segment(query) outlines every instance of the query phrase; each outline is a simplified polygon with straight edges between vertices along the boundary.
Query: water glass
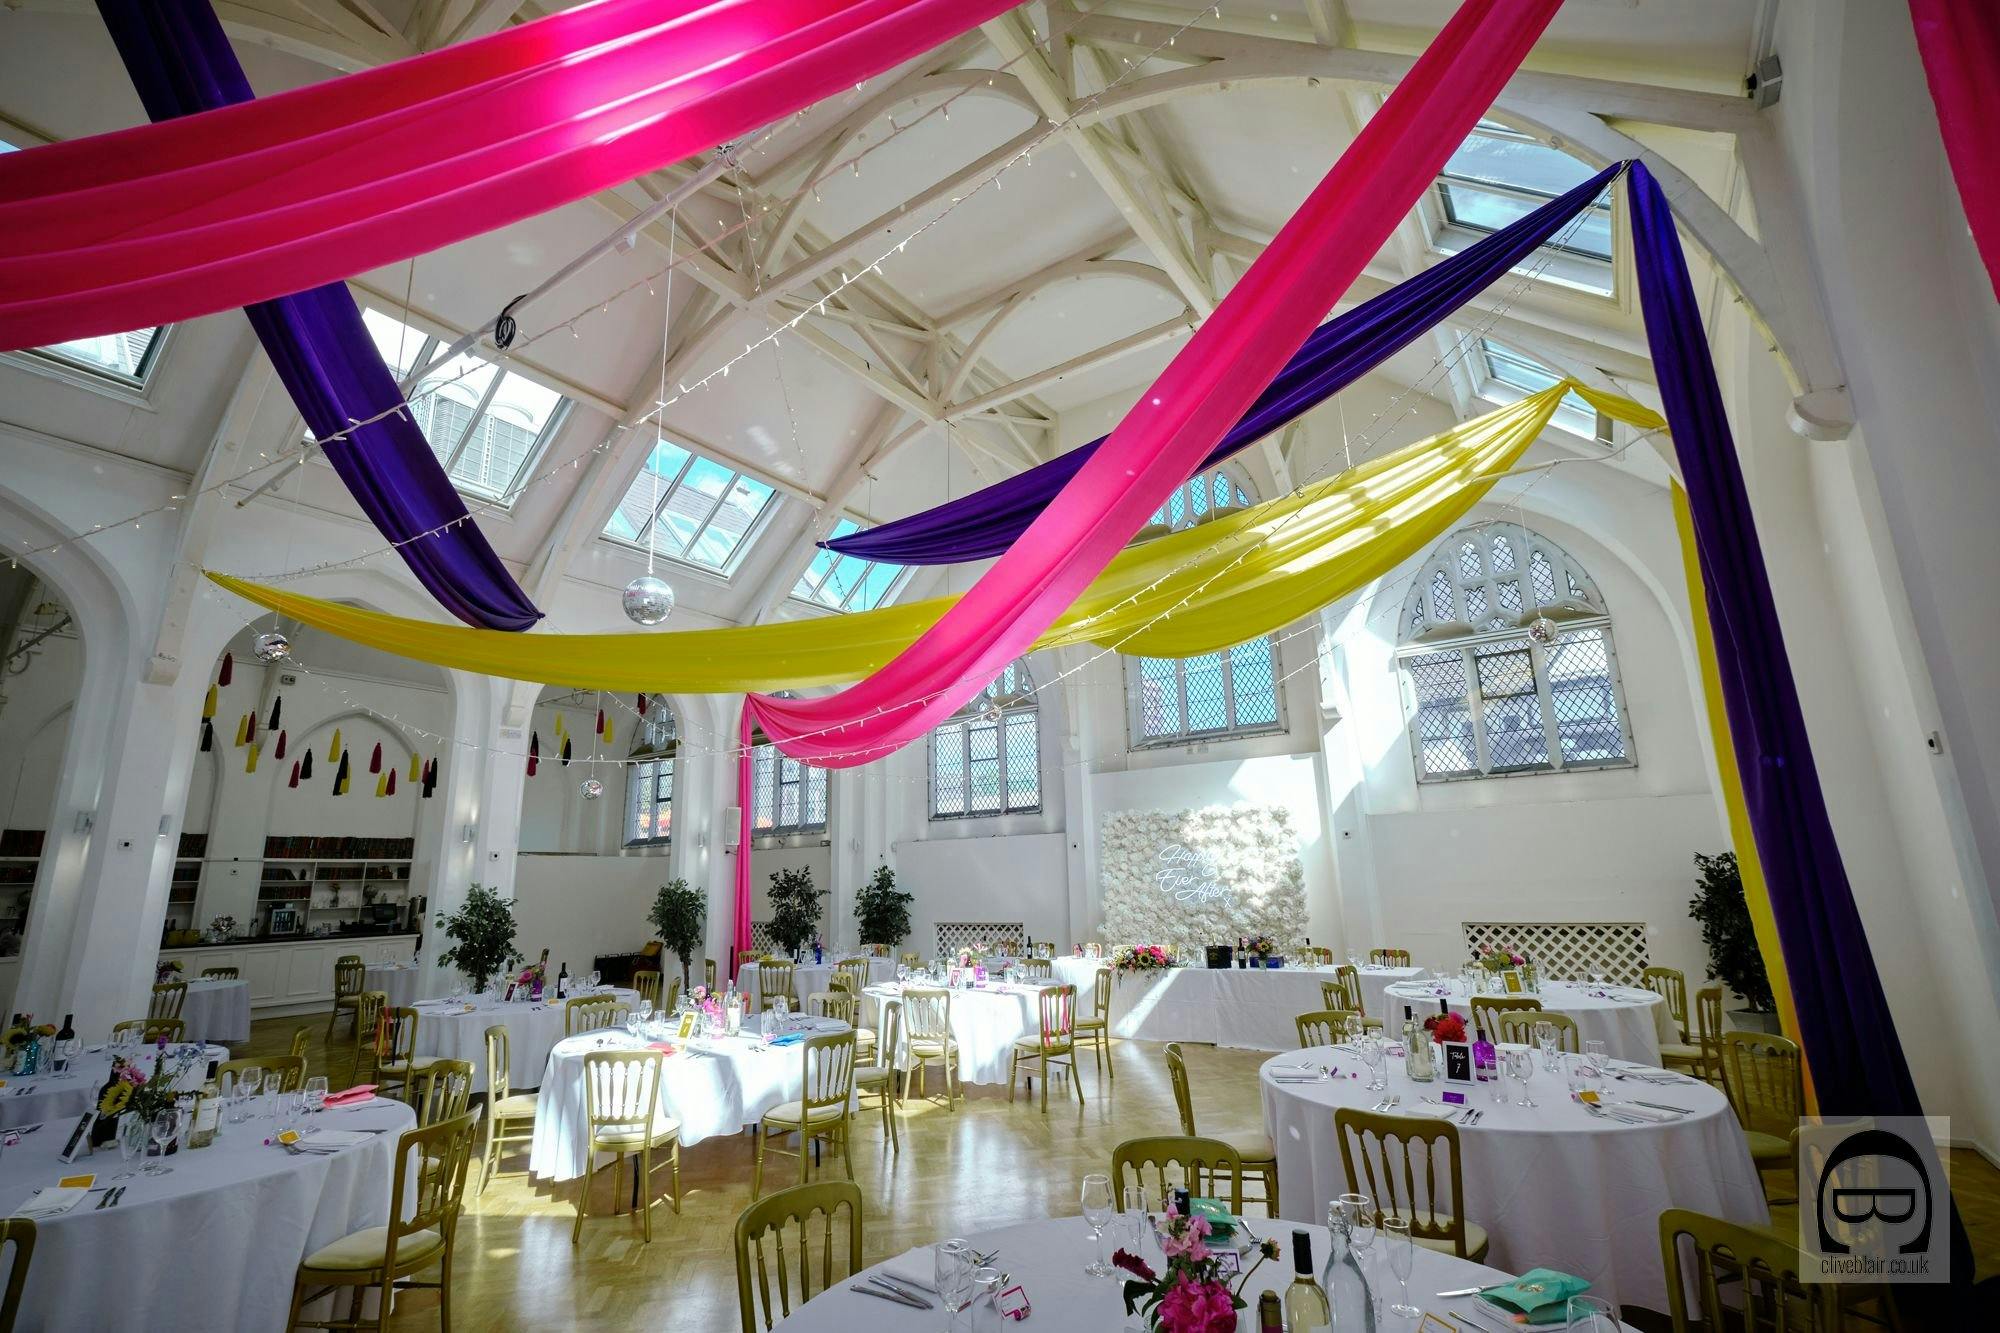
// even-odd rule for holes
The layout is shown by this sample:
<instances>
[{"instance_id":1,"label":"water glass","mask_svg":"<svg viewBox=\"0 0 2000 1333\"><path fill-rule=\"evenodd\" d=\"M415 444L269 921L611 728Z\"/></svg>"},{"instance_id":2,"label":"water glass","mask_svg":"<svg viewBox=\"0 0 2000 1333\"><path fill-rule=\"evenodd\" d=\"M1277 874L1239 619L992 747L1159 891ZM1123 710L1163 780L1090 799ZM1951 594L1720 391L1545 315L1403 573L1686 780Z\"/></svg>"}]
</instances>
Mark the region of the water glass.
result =
<instances>
[{"instance_id":1,"label":"water glass","mask_svg":"<svg viewBox=\"0 0 2000 1333\"><path fill-rule=\"evenodd\" d=\"M145 1151L149 1136L149 1125L145 1118L134 1112L124 1112L116 1123L115 1133L121 1160L127 1168L113 1175L112 1179L128 1179L140 1173L129 1164Z\"/></svg>"},{"instance_id":2,"label":"water glass","mask_svg":"<svg viewBox=\"0 0 2000 1333\"><path fill-rule=\"evenodd\" d=\"M1422 1312L1408 1302L1408 1283L1413 1264L1414 1246L1408 1219L1402 1217L1385 1215L1379 1224L1392 1274L1397 1277L1401 1285L1401 1299L1390 1307L1390 1311L1405 1319L1417 1319Z\"/></svg>"},{"instance_id":3,"label":"water glass","mask_svg":"<svg viewBox=\"0 0 2000 1333\"><path fill-rule=\"evenodd\" d=\"M323 1110L329 1090L328 1081L325 1076L311 1076L304 1084L303 1099L307 1110L312 1113L317 1113Z\"/></svg>"},{"instance_id":4,"label":"water glass","mask_svg":"<svg viewBox=\"0 0 2000 1333\"><path fill-rule=\"evenodd\" d=\"M971 1249L963 1239L950 1239L935 1246L934 1273L936 1290L948 1313L947 1333L957 1328L957 1314L971 1302L973 1266L971 1262Z\"/></svg>"},{"instance_id":5,"label":"water glass","mask_svg":"<svg viewBox=\"0 0 2000 1333\"><path fill-rule=\"evenodd\" d=\"M1531 1109L1537 1105L1530 1096L1528 1086L1533 1076L1535 1065L1533 1052L1526 1049L1518 1049L1507 1052L1508 1073L1520 1084L1520 1097L1515 1105Z\"/></svg>"},{"instance_id":6,"label":"water glass","mask_svg":"<svg viewBox=\"0 0 2000 1333\"><path fill-rule=\"evenodd\" d=\"M1105 1261L1102 1242L1103 1234L1113 1215L1114 1201L1109 1177L1101 1172L1084 1175L1080 1193L1080 1203L1083 1216L1096 1244L1096 1254L1093 1262L1084 1269L1086 1275L1097 1277L1111 1276L1113 1270Z\"/></svg>"},{"instance_id":7,"label":"water glass","mask_svg":"<svg viewBox=\"0 0 2000 1333\"><path fill-rule=\"evenodd\" d=\"M1590 1295L1576 1295L1568 1299L1566 1329L1574 1333L1618 1333L1620 1326L1608 1300Z\"/></svg>"},{"instance_id":8,"label":"water glass","mask_svg":"<svg viewBox=\"0 0 2000 1333\"><path fill-rule=\"evenodd\" d=\"M1371 1039L1365 1039L1363 1049L1364 1058L1370 1072L1370 1078L1366 1088L1372 1091L1380 1091L1386 1089L1387 1042L1379 1036Z\"/></svg>"},{"instance_id":9,"label":"water glass","mask_svg":"<svg viewBox=\"0 0 2000 1333\"><path fill-rule=\"evenodd\" d=\"M1588 1063L1594 1076L1602 1081L1608 1074L1608 1051L1606 1043L1602 1040L1586 1040L1582 1044L1584 1058Z\"/></svg>"},{"instance_id":10,"label":"water glass","mask_svg":"<svg viewBox=\"0 0 2000 1333\"><path fill-rule=\"evenodd\" d=\"M150 1140L164 1156L167 1147L173 1142L178 1129L178 1113L172 1108L160 1110L149 1122L148 1129ZM144 1174L157 1176L171 1173L172 1168L163 1165L158 1159L147 1163L142 1169Z\"/></svg>"},{"instance_id":11,"label":"water glass","mask_svg":"<svg viewBox=\"0 0 2000 1333\"><path fill-rule=\"evenodd\" d=\"M1151 1228L1150 1201L1146 1189L1141 1185L1126 1185L1122 1191L1120 1222L1124 1248L1134 1254L1138 1254Z\"/></svg>"},{"instance_id":12,"label":"water glass","mask_svg":"<svg viewBox=\"0 0 2000 1333\"><path fill-rule=\"evenodd\" d=\"M1541 1052L1543 1068L1553 1073L1558 1067L1558 1045L1555 1025L1544 1020L1535 1023L1533 1029L1535 1041Z\"/></svg>"}]
</instances>

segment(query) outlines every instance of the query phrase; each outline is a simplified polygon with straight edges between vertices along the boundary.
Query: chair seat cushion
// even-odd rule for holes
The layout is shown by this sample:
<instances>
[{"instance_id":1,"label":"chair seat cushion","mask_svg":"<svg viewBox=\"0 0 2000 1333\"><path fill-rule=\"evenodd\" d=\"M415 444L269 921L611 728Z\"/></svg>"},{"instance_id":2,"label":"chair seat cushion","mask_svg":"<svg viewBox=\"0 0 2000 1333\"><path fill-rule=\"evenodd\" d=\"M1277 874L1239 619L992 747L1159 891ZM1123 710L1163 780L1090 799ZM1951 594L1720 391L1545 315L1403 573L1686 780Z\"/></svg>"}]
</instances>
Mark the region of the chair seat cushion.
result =
<instances>
[{"instance_id":1,"label":"chair seat cushion","mask_svg":"<svg viewBox=\"0 0 2000 1333\"><path fill-rule=\"evenodd\" d=\"M1245 1131L1232 1133L1208 1134L1202 1135L1225 1143L1235 1150L1246 1168L1255 1164L1275 1162L1275 1148L1269 1137L1261 1132Z\"/></svg>"},{"instance_id":2,"label":"chair seat cushion","mask_svg":"<svg viewBox=\"0 0 2000 1333\"><path fill-rule=\"evenodd\" d=\"M803 1102L798 1099L778 1104L765 1113L765 1123L798 1125L805 1113ZM845 1117L845 1106L820 1106L813 1109L810 1119L814 1125L836 1123Z\"/></svg>"},{"instance_id":3,"label":"chair seat cushion","mask_svg":"<svg viewBox=\"0 0 2000 1333\"><path fill-rule=\"evenodd\" d=\"M301 1266L306 1269L334 1272L357 1272L380 1268L384 1263L388 1232L387 1226L375 1226L353 1232L307 1256ZM396 1257L398 1268L421 1262L439 1253L444 1247L444 1238L438 1231L426 1230L406 1235L398 1243Z\"/></svg>"},{"instance_id":4,"label":"chair seat cushion","mask_svg":"<svg viewBox=\"0 0 2000 1333\"><path fill-rule=\"evenodd\" d=\"M1103 1018L1079 1018L1075 1021L1074 1026L1079 1035L1087 1032L1102 1031L1108 1028L1108 1020Z\"/></svg>"},{"instance_id":5,"label":"chair seat cushion","mask_svg":"<svg viewBox=\"0 0 2000 1333\"><path fill-rule=\"evenodd\" d=\"M1662 1059L1695 1062L1705 1059L1705 1053L1700 1046L1675 1043L1663 1043L1660 1048Z\"/></svg>"},{"instance_id":6,"label":"chair seat cushion","mask_svg":"<svg viewBox=\"0 0 2000 1333\"><path fill-rule=\"evenodd\" d=\"M912 1057L920 1059L941 1059L956 1051L957 1045L955 1039L912 1038L906 1043L908 1052Z\"/></svg>"},{"instance_id":7,"label":"chair seat cushion","mask_svg":"<svg viewBox=\"0 0 2000 1333\"><path fill-rule=\"evenodd\" d=\"M1760 1131L1746 1131L1746 1138L1753 1160L1760 1163L1770 1162L1789 1163L1793 1157L1793 1148L1789 1139Z\"/></svg>"},{"instance_id":8,"label":"chair seat cushion","mask_svg":"<svg viewBox=\"0 0 2000 1333\"><path fill-rule=\"evenodd\" d=\"M1468 1221L1464 1223L1466 1235L1467 1258L1475 1262L1483 1261L1489 1247L1490 1239L1487 1230L1475 1223ZM1415 1238L1415 1243L1436 1252L1454 1256L1457 1250L1450 1239ZM1449 1224L1452 1220L1450 1215L1438 1214L1435 1220L1440 1224Z\"/></svg>"},{"instance_id":9,"label":"chair seat cushion","mask_svg":"<svg viewBox=\"0 0 2000 1333\"><path fill-rule=\"evenodd\" d=\"M1050 1057L1069 1054L1073 1048L1072 1040L1059 1037L1044 1040L1037 1037L1030 1037L1014 1041L1013 1049L1019 1054L1025 1057L1033 1057L1045 1051Z\"/></svg>"},{"instance_id":10,"label":"chair seat cushion","mask_svg":"<svg viewBox=\"0 0 2000 1333\"><path fill-rule=\"evenodd\" d=\"M445 1057L429 1056L419 1056L405 1061L381 1061L377 1067L378 1073L395 1077L404 1077L410 1074L427 1069Z\"/></svg>"},{"instance_id":11,"label":"chair seat cushion","mask_svg":"<svg viewBox=\"0 0 2000 1333\"><path fill-rule=\"evenodd\" d=\"M647 1133L638 1126L603 1126L592 1132L593 1148L630 1151L647 1146L659 1146L677 1139L680 1127L677 1120L669 1119L655 1124L649 1143Z\"/></svg>"},{"instance_id":12,"label":"chair seat cushion","mask_svg":"<svg viewBox=\"0 0 2000 1333\"><path fill-rule=\"evenodd\" d=\"M893 1066L884 1064L856 1066L853 1075L853 1080L857 1087L873 1087L891 1083L895 1071Z\"/></svg>"},{"instance_id":13,"label":"chair seat cushion","mask_svg":"<svg viewBox=\"0 0 2000 1333\"><path fill-rule=\"evenodd\" d=\"M502 1099L490 1108L490 1114L493 1120L531 1118L537 1113L538 1097L534 1094L513 1094Z\"/></svg>"}]
</instances>

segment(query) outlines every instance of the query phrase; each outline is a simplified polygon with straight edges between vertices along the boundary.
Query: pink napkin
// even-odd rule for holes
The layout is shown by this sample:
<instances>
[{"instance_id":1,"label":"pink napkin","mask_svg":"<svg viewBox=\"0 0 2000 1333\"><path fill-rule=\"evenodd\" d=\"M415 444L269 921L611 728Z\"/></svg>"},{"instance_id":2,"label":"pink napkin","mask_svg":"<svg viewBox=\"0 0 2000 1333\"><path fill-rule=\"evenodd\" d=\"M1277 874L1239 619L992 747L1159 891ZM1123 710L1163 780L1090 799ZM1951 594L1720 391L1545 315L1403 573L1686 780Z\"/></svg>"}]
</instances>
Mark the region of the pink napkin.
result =
<instances>
[{"instance_id":1,"label":"pink napkin","mask_svg":"<svg viewBox=\"0 0 2000 1333\"><path fill-rule=\"evenodd\" d=\"M325 1098L324 1105L331 1107L370 1100L374 1095L377 1085L369 1084L352 1087L339 1092L330 1094Z\"/></svg>"}]
</instances>

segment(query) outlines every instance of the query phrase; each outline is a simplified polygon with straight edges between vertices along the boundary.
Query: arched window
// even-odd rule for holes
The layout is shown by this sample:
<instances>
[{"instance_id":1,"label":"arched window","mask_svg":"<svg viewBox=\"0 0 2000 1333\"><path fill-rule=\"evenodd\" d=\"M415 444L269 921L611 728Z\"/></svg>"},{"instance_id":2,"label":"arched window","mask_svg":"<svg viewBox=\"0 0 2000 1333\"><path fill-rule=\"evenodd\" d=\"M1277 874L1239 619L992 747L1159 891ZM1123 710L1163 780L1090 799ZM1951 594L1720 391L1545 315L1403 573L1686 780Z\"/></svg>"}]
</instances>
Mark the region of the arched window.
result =
<instances>
[{"instance_id":1,"label":"arched window","mask_svg":"<svg viewBox=\"0 0 2000 1333\"><path fill-rule=\"evenodd\" d=\"M1039 755L1039 715L1033 685L1025 662L1017 661L929 736L930 818L935 819L984 816L1037 811L1041 806Z\"/></svg>"},{"instance_id":2,"label":"arched window","mask_svg":"<svg viewBox=\"0 0 2000 1333\"><path fill-rule=\"evenodd\" d=\"M1400 658L1405 704L1419 781L1630 764L1632 748L1605 602L1587 572L1558 545L1514 523L1472 525L1453 534L1436 548L1413 582L1404 607Z\"/></svg>"},{"instance_id":3,"label":"arched window","mask_svg":"<svg viewBox=\"0 0 2000 1333\"><path fill-rule=\"evenodd\" d=\"M1177 531L1203 522L1216 515L1249 506L1253 501L1242 481L1226 468L1218 467L1198 474L1184 482L1150 518L1148 526Z\"/></svg>"},{"instance_id":4,"label":"arched window","mask_svg":"<svg viewBox=\"0 0 2000 1333\"><path fill-rule=\"evenodd\" d=\"M1236 735L1253 735L1283 730L1277 693L1275 637L1263 637L1217 652L1186 658L1125 658L1132 742L1135 748L1181 744Z\"/></svg>"},{"instance_id":5,"label":"arched window","mask_svg":"<svg viewBox=\"0 0 2000 1333\"><path fill-rule=\"evenodd\" d=\"M645 719L636 728L636 737L627 768L628 791L625 846L664 845L671 840L673 799L677 745L677 724L666 702L651 698Z\"/></svg>"}]
</instances>

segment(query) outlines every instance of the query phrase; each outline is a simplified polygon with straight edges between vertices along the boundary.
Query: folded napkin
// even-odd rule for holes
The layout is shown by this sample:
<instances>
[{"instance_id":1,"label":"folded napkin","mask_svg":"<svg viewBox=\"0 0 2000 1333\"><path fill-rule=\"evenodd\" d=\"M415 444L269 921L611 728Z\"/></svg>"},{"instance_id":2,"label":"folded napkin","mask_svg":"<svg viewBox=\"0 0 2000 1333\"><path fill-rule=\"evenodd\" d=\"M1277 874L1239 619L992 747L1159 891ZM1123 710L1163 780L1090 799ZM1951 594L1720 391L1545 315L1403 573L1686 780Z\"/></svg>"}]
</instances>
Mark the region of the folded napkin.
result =
<instances>
[{"instance_id":1,"label":"folded napkin","mask_svg":"<svg viewBox=\"0 0 2000 1333\"><path fill-rule=\"evenodd\" d=\"M672 1043L664 1041L647 1042L647 1048L659 1051L669 1055L676 1053L678 1047Z\"/></svg>"},{"instance_id":2,"label":"folded napkin","mask_svg":"<svg viewBox=\"0 0 2000 1333\"><path fill-rule=\"evenodd\" d=\"M1615 1116L1644 1120L1656 1123L1671 1123L1684 1118L1682 1114L1624 1101L1600 1104L1606 1112Z\"/></svg>"},{"instance_id":3,"label":"folded napkin","mask_svg":"<svg viewBox=\"0 0 2000 1333\"><path fill-rule=\"evenodd\" d=\"M1508 1283L1486 1289L1479 1293L1480 1298L1506 1313L1514 1321L1539 1326L1567 1323L1568 1298L1586 1291L1592 1286L1587 1280L1545 1268L1535 1268Z\"/></svg>"},{"instance_id":4,"label":"folded napkin","mask_svg":"<svg viewBox=\"0 0 2000 1333\"><path fill-rule=\"evenodd\" d=\"M363 1131L320 1130L302 1138L294 1145L299 1151L322 1154L332 1153L369 1142L377 1136Z\"/></svg>"},{"instance_id":5,"label":"folded napkin","mask_svg":"<svg viewBox=\"0 0 2000 1333\"><path fill-rule=\"evenodd\" d=\"M1441 1119L1455 1115L1467 1109L1467 1105L1440 1104L1418 1101L1419 1102L1400 1104L1394 1109L1393 1114L1402 1114Z\"/></svg>"},{"instance_id":6,"label":"folded napkin","mask_svg":"<svg viewBox=\"0 0 2000 1333\"><path fill-rule=\"evenodd\" d=\"M338 1092L328 1094L324 1101L324 1106L333 1107L372 1101L377 1085L372 1084L354 1086Z\"/></svg>"},{"instance_id":7,"label":"folded napkin","mask_svg":"<svg viewBox=\"0 0 2000 1333\"><path fill-rule=\"evenodd\" d=\"M771 1038L769 1045L774 1046L788 1046L802 1043L806 1039L806 1034L801 1032L793 1032Z\"/></svg>"},{"instance_id":8,"label":"folded napkin","mask_svg":"<svg viewBox=\"0 0 2000 1333\"><path fill-rule=\"evenodd\" d=\"M935 1249L926 1245L886 1261L880 1268L881 1274L891 1280L928 1295L935 1295Z\"/></svg>"},{"instance_id":9,"label":"folded napkin","mask_svg":"<svg viewBox=\"0 0 2000 1333\"><path fill-rule=\"evenodd\" d=\"M39 1189L17 1209L13 1215L21 1218L36 1219L58 1216L71 1210L87 1198L88 1190L83 1187L52 1187Z\"/></svg>"}]
</instances>

